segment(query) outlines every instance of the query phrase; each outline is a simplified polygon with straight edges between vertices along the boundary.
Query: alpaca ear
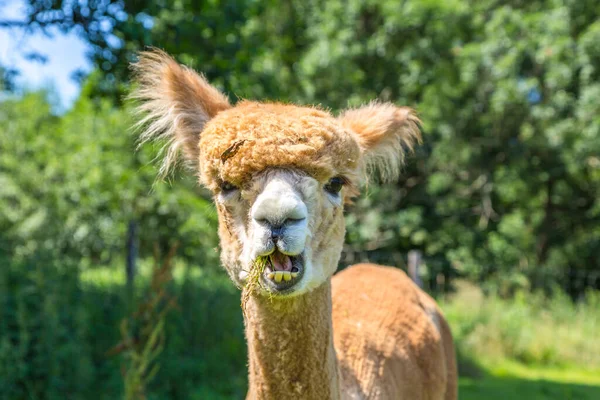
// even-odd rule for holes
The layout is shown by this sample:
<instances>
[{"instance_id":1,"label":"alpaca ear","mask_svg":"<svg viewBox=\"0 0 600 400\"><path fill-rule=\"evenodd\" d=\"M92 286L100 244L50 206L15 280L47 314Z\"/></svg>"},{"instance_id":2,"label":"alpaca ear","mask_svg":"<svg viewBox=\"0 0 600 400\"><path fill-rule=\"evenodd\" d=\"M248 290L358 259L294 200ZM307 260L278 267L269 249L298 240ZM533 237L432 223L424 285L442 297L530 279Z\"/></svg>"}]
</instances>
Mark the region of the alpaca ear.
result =
<instances>
[{"instance_id":1,"label":"alpaca ear","mask_svg":"<svg viewBox=\"0 0 600 400\"><path fill-rule=\"evenodd\" d=\"M407 107L398 107L390 103L373 103L356 109L347 110L339 116L339 120L343 126L354 133L361 149L364 167L370 172L374 169L378 169L384 181L390 181L398 178L404 159L405 150L412 150L415 143L421 141L421 136L419 127L420 121L416 115L415 111Z\"/></svg>"},{"instance_id":2,"label":"alpaca ear","mask_svg":"<svg viewBox=\"0 0 600 400\"><path fill-rule=\"evenodd\" d=\"M161 50L154 49L150 51L141 52L137 63L132 64L135 79L138 85L130 97L138 102L136 112L143 116L135 126L141 129L140 144L151 141L164 139L166 143L162 150L164 159L160 171L163 177L177 161L179 152L183 152L184 159L197 170L199 151L198 147L201 133L206 123L219 112L230 108L229 99L208 83L203 76L178 63Z\"/></svg>"}]
</instances>

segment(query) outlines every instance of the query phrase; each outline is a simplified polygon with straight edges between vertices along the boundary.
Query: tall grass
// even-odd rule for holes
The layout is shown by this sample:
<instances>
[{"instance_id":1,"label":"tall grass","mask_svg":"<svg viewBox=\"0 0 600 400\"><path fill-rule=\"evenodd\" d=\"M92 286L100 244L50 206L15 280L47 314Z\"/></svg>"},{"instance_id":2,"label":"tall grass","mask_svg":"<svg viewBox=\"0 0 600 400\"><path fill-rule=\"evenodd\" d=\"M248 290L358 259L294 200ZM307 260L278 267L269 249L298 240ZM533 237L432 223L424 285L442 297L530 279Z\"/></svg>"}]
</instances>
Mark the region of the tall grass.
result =
<instances>
[{"instance_id":1,"label":"tall grass","mask_svg":"<svg viewBox=\"0 0 600 400\"><path fill-rule=\"evenodd\" d=\"M137 302L136 310L132 314L121 321L121 342L112 349L109 354L122 354L124 359L122 371L125 395L124 400L147 400L147 387L159 371L160 365L155 362L163 350L165 341L165 323L167 315L176 305L175 299L165 290L172 279L173 258L178 245L173 246L161 264L158 245L155 245L155 264L150 283L142 300ZM134 296L129 296L131 301Z\"/></svg>"},{"instance_id":2,"label":"tall grass","mask_svg":"<svg viewBox=\"0 0 600 400\"><path fill-rule=\"evenodd\" d=\"M106 354L123 340L120 329L123 318L130 316L124 270L122 266L91 268L80 274L77 265L61 265L48 259L16 263L0 259L0 400L37 399L122 399L127 385L121 373L134 370L122 362L123 356ZM151 366L159 366L160 370L145 389L147 399L220 399L243 398L246 386L246 353L239 293L229 281L225 274L176 262L173 271L173 280L165 284L166 293L177 300L177 307L164 318L164 340L162 350ZM140 272L136 281L136 298L142 301L152 283L154 269L152 260L140 261ZM139 369L144 377L151 376L151 369ZM150 339L148 348L156 349L154 341Z\"/></svg>"},{"instance_id":3,"label":"tall grass","mask_svg":"<svg viewBox=\"0 0 600 400\"><path fill-rule=\"evenodd\" d=\"M583 301L574 304L564 293L557 291L549 298L539 293L518 292L515 296L509 299L504 299L497 296L484 296L477 287L462 283L456 294L442 302L442 307L450 323L460 354L481 362L495 363L505 360L514 360L527 364L588 369L600 369L600 292L588 292Z\"/></svg>"},{"instance_id":4,"label":"tall grass","mask_svg":"<svg viewBox=\"0 0 600 400\"><path fill-rule=\"evenodd\" d=\"M5 261L0 264L0 399L63 399L66 392L71 399L121 399L126 387L121 374L123 365L121 356L107 356L107 352L121 341L119 328L122 320L130 314L123 266L86 268L81 274L77 265L58 265L54 262L38 259L19 263ZM485 297L476 287L460 285L458 293L440 303L452 327L461 359L469 358L490 372L490 366L541 365L590 370L593 375L600 366L600 293L589 293L583 302L575 304L558 292L551 299L535 294L520 293L514 298ZM246 388L247 361L239 293L223 271L207 270L176 261L172 271L173 279L164 283L165 294L176 299L177 307L164 316L164 340L160 353L152 362L161 368L144 390L148 399L220 399L243 398ZM154 268L152 260L141 261L135 287L137 302L141 301L152 285ZM144 369L142 376L149 376L151 369ZM149 348L156 349L151 339Z\"/></svg>"}]
</instances>

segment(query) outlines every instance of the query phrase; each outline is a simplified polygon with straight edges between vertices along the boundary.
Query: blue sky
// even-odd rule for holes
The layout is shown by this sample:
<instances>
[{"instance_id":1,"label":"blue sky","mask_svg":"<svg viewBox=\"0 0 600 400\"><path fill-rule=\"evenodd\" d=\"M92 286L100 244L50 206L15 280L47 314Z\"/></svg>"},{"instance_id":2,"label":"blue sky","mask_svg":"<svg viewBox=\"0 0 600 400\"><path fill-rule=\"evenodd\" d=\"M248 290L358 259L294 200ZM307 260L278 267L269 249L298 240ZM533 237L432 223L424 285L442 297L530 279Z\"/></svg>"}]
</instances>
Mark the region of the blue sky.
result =
<instances>
[{"instance_id":1,"label":"blue sky","mask_svg":"<svg viewBox=\"0 0 600 400\"><path fill-rule=\"evenodd\" d=\"M60 108L65 109L70 107L76 99L80 91L80 87L70 76L78 69L89 71L91 66L85 55L88 48L87 44L74 33L65 35L57 32L53 33L52 37L48 37L41 33L28 33L21 29L13 28L9 29L0 29L0 63L4 66L18 69L21 73L16 83L25 90L32 90L42 88L50 88L59 96ZM0 0L0 18L4 20L22 19L24 15L24 2L20 0ZM32 51L36 51L48 57L48 62L43 64L25 59L24 55Z\"/></svg>"}]
</instances>

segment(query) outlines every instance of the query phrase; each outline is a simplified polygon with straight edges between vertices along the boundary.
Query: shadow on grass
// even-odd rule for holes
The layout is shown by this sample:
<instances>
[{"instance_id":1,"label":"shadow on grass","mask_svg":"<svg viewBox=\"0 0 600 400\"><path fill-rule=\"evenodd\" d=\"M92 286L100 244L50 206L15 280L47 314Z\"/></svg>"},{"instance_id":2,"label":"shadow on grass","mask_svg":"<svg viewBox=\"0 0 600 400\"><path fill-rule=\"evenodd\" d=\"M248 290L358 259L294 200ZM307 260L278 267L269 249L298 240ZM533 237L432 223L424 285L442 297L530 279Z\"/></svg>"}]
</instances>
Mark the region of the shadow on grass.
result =
<instances>
[{"instance_id":1,"label":"shadow on grass","mask_svg":"<svg viewBox=\"0 0 600 400\"><path fill-rule=\"evenodd\" d=\"M600 386L552 381L544 379L529 379L511 375L509 371L498 375L488 370L471 357L460 351L460 345L457 356L459 372L459 399L464 400L484 399L489 400L509 400L516 399L539 400L595 400L600 399Z\"/></svg>"},{"instance_id":2,"label":"shadow on grass","mask_svg":"<svg viewBox=\"0 0 600 400\"><path fill-rule=\"evenodd\" d=\"M488 374L484 367L481 366L478 362L468 355L461 351L460 346L457 346L457 361L459 373L459 376L464 377L470 378L477 379L485 378Z\"/></svg>"},{"instance_id":3,"label":"shadow on grass","mask_svg":"<svg viewBox=\"0 0 600 400\"><path fill-rule=\"evenodd\" d=\"M570 399L577 400L595 400L600 398L600 387L588 385L557 382L544 380L531 380L509 376L503 377L487 376L479 379L467 378L460 378L459 387L459 399L464 400L478 399L495 400L523 399L532 400L566 400Z\"/></svg>"}]
</instances>

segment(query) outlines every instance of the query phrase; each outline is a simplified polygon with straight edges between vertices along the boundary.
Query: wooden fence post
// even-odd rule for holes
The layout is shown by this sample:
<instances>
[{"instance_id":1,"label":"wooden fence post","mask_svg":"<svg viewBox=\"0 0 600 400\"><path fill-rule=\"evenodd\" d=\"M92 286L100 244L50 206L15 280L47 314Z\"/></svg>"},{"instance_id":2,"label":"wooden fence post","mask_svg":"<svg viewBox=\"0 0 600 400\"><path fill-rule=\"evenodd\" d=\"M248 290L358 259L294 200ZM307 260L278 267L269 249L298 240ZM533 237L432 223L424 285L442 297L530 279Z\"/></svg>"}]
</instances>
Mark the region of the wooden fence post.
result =
<instances>
[{"instance_id":1,"label":"wooden fence post","mask_svg":"<svg viewBox=\"0 0 600 400\"><path fill-rule=\"evenodd\" d=\"M134 282L136 271L136 262L138 249L137 248L137 225L135 220L131 220L128 225L126 245L126 278L128 295L130 299L133 299Z\"/></svg>"},{"instance_id":2,"label":"wooden fence post","mask_svg":"<svg viewBox=\"0 0 600 400\"><path fill-rule=\"evenodd\" d=\"M408 252L408 272L411 279L421 288L423 287L423 283L420 277L420 272L419 272L422 255L421 251L417 250L412 250Z\"/></svg>"}]
</instances>

